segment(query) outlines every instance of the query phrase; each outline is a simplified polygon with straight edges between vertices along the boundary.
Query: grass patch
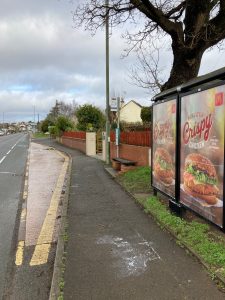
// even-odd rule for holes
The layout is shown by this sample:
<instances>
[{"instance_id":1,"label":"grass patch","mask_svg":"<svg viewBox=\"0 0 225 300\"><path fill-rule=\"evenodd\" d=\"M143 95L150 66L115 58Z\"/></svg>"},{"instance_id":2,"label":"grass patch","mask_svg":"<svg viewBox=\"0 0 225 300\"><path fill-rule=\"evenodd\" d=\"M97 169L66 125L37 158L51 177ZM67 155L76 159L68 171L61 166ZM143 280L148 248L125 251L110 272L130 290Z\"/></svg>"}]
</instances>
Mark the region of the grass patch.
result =
<instances>
[{"instance_id":1,"label":"grass patch","mask_svg":"<svg viewBox=\"0 0 225 300\"><path fill-rule=\"evenodd\" d=\"M134 193L150 193L152 190L150 180L150 167L139 167L135 169L125 173L118 176L117 179L129 192Z\"/></svg>"},{"instance_id":2,"label":"grass patch","mask_svg":"<svg viewBox=\"0 0 225 300\"><path fill-rule=\"evenodd\" d=\"M136 197L137 202L142 205L146 213L151 213L162 228L166 228L176 236L179 244L187 246L192 252L196 253L199 258L207 265L210 271L212 279L216 274L225 279L225 238L216 236L213 239L213 235L210 229L210 225L206 223L201 223L195 220L193 221L189 221L180 218L170 212L165 204L159 201L157 197L152 196L148 197ZM131 192L136 194L139 193L146 193L146 191L151 191L148 185L150 185L150 168L143 167L130 171L119 176L119 182L127 189Z\"/></svg>"},{"instance_id":3,"label":"grass patch","mask_svg":"<svg viewBox=\"0 0 225 300\"><path fill-rule=\"evenodd\" d=\"M66 223L64 227L64 232L63 236L64 244L64 250L63 254L61 258L61 265L60 272L61 277L59 283L59 294L57 300L64 300L64 294L65 280L64 276L65 276L66 263L67 257L67 253L66 251L68 243L69 236L68 233L68 223Z\"/></svg>"},{"instance_id":4,"label":"grass patch","mask_svg":"<svg viewBox=\"0 0 225 300\"><path fill-rule=\"evenodd\" d=\"M33 133L32 138L45 138L49 136L50 135L47 135L41 132L35 132L37 133Z\"/></svg>"}]
</instances>

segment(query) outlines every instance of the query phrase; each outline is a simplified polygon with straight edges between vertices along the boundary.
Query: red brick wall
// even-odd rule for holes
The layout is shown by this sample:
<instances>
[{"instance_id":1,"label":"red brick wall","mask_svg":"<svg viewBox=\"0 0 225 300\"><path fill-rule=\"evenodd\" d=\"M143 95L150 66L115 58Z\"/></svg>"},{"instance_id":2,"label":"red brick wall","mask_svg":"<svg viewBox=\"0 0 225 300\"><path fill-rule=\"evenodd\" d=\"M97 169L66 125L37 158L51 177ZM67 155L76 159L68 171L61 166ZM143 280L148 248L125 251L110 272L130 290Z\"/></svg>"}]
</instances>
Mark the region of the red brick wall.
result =
<instances>
[{"instance_id":1,"label":"red brick wall","mask_svg":"<svg viewBox=\"0 0 225 300\"><path fill-rule=\"evenodd\" d=\"M125 144L120 144L119 149L119 157L122 158L129 160L137 161L137 166L148 166L150 165L149 158L149 147L138 146ZM116 143L110 143L110 157L111 159L117 157L117 146L114 144Z\"/></svg>"},{"instance_id":2,"label":"red brick wall","mask_svg":"<svg viewBox=\"0 0 225 300\"><path fill-rule=\"evenodd\" d=\"M86 153L86 141L82 139L69 138L64 136L62 136L61 139L62 144L71 148L77 149L84 153Z\"/></svg>"}]
</instances>

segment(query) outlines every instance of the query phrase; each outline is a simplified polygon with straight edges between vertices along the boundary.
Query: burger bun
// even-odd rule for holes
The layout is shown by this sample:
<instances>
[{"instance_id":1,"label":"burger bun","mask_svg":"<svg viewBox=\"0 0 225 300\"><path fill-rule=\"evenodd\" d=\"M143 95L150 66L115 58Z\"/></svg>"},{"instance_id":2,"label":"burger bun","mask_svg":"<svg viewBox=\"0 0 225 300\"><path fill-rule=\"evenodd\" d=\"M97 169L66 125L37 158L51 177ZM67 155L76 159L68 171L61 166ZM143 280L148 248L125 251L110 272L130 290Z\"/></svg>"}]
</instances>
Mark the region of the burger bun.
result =
<instances>
[{"instance_id":1,"label":"burger bun","mask_svg":"<svg viewBox=\"0 0 225 300\"><path fill-rule=\"evenodd\" d=\"M154 172L154 177L158 180L165 184L169 184L168 185L172 184L173 180L173 177L169 176L171 177L164 177L160 176L157 172Z\"/></svg>"},{"instance_id":2,"label":"burger bun","mask_svg":"<svg viewBox=\"0 0 225 300\"><path fill-rule=\"evenodd\" d=\"M209 195L201 194L197 193L192 190L184 183L183 187L184 187L185 192L187 192L187 193L195 198L197 198L201 200L204 200L207 204L211 205L215 205L216 204L218 200L216 196L217 195Z\"/></svg>"}]
</instances>

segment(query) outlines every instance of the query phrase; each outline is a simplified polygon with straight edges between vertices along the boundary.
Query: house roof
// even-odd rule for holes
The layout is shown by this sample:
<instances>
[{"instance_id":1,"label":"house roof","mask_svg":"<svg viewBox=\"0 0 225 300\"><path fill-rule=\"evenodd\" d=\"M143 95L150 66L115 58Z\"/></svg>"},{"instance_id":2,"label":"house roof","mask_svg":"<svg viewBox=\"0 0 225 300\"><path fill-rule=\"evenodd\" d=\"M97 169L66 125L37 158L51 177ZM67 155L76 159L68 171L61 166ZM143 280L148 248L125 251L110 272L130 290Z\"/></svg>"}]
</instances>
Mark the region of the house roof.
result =
<instances>
[{"instance_id":1,"label":"house roof","mask_svg":"<svg viewBox=\"0 0 225 300\"><path fill-rule=\"evenodd\" d=\"M124 104L125 105L120 108L122 109L130 103L132 102L141 108L144 107L138 103L134 100L130 100L128 103Z\"/></svg>"}]
</instances>

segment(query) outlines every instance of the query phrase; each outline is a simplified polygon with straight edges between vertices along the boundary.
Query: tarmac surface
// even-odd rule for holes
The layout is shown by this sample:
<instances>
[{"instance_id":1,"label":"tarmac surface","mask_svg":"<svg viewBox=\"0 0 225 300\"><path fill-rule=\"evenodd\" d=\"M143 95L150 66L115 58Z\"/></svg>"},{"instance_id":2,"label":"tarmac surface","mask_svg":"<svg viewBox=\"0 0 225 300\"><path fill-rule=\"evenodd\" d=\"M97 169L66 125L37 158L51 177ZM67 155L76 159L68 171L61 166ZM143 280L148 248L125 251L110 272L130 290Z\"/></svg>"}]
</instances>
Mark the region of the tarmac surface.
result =
<instances>
[{"instance_id":1,"label":"tarmac surface","mask_svg":"<svg viewBox=\"0 0 225 300\"><path fill-rule=\"evenodd\" d=\"M10 279L7 284L5 292L4 299L17 300L48 300L52 280L59 226L59 222L61 217L62 197L63 187L68 165L68 157L50 147L31 142L30 143L22 201L22 206L15 259L11 273Z\"/></svg>"},{"instance_id":2,"label":"tarmac surface","mask_svg":"<svg viewBox=\"0 0 225 300\"><path fill-rule=\"evenodd\" d=\"M131 300L208 299L214 299L221 300L225 298L225 294L220 292L205 270L194 257L186 253L185 249L179 247L169 233L162 230L149 215L145 214L135 203L132 197L125 192L106 171L102 162L94 158L88 157L78 151L67 148L47 139L47 144L70 154L72 159L71 182L69 190L68 221L68 231L69 239L67 249L65 276L64 299L85 300Z\"/></svg>"},{"instance_id":3,"label":"tarmac surface","mask_svg":"<svg viewBox=\"0 0 225 300\"><path fill-rule=\"evenodd\" d=\"M8 282L11 268L14 262L12 258L13 258L16 236L16 229L18 225L18 212L21 206L22 190L24 183L24 172L26 164L27 154L29 143L28 135L20 134L13 134L15 135L0 136L0 299L3 298L5 286Z\"/></svg>"}]
</instances>

